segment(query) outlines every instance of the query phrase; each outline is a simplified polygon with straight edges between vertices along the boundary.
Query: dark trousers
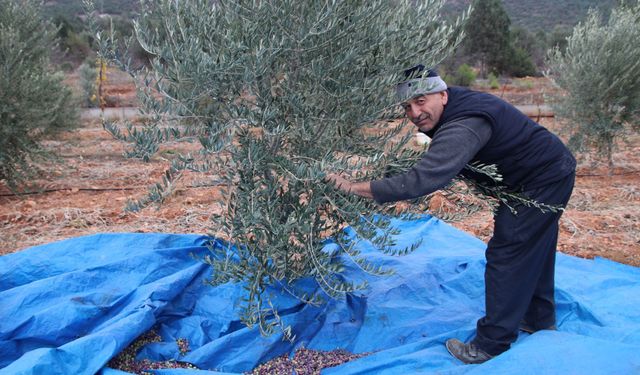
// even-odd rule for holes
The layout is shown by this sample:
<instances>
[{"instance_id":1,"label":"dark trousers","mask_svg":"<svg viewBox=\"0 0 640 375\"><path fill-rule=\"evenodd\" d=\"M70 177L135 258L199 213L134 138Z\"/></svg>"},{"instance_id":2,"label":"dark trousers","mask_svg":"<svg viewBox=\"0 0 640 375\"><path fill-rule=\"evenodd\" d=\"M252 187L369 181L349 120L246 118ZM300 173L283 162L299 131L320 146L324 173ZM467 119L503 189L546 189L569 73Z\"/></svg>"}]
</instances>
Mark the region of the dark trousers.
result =
<instances>
[{"instance_id":1,"label":"dark trousers","mask_svg":"<svg viewBox=\"0 0 640 375\"><path fill-rule=\"evenodd\" d=\"M486 315L477 322L477 334L473 341L477 346L493 356L506 351L517 338L520 322L524 320L535 329L547 328L555 323L554 281L555 257L561 213L541 212L538 208L519 206L515 215L504 205L500 205L494 217L494 234L488 244L486 252L485 287L485 297ZM566 206L574 186L575 174L571 174L563 180L523 193L539 202Z\"/></svg>"}]
</instances>

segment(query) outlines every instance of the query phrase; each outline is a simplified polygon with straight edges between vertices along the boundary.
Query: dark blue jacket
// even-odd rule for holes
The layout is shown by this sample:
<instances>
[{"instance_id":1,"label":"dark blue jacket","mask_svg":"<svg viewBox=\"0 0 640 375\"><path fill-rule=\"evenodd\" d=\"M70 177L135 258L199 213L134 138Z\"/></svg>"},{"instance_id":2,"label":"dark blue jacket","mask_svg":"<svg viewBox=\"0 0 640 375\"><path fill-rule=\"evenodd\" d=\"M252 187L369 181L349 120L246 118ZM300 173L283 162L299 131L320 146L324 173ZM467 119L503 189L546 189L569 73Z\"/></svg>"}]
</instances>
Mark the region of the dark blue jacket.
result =
<instances>
[{"instance_id":1,"label":"dark blue jacket","mask_svg":"<svg viewBox=\"0 0 640 375\"><path fill-rule=\"evenodd\" d=\"M562 179L575 171L576 160L559 138L503 100L490 94L473 91L457 87L449 87L448 92L448 100L439 122L428 134L431 138L441 125L468 116L480 116L489 121L492 127L492 135L488 142L471 161L487 164L496 164L504 182L510 190L521 191L537 188ZM472 172L463 169L464 176L479 179Z\"/></svg>"}]
</instances>

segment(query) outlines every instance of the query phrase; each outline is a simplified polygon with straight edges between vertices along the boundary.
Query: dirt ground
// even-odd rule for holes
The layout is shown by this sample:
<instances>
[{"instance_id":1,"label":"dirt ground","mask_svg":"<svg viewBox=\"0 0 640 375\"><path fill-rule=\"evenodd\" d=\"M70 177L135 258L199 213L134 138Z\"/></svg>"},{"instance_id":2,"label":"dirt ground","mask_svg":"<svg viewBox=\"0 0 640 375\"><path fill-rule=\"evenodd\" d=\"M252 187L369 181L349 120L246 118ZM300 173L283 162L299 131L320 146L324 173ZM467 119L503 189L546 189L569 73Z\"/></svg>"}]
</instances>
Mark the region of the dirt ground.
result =
<instances>
[{"instance_id":1,"label":"dirt ground","mask_svg":"<svg viewBox=\"0 0 640 375\"><path fill-rule=\"evenodd\" d=\"M16 196L0 184L0 254L11 253L31 246L93 233L114 232L216 233L210 226L209 215L221 212L221 194L214 175L187 174L177 186L174 193L159 207L150 207L136 213L124 212L127 199L139 199L146 194L148 186L155 183L169 165L168 159L175 151L197 150L197 145L188 143L168 144L148 163L124 157L125 144L112 138L102 127L99 120L86 110L81 124L78 129L61 134L46 142L46 147L59 155L61 162L48 167L49 174L38 182L41 191ZM568 208L561 220L561 231L558 249L565 253L587 258L598 256L640 267L640 137L635 136L628 144L621 144L615 153L613 170L589 155L580 159L575 189ZM510 81L499 90L487 90L517 105L545 105L545 95L554 89L544 77ZM490 238L493 226L491 214L487 210L451 224L486 241ZM124 83L116 82L107 92L111 104L125 106L135 104L132 92ZM540 123L552 130L558 130L557 120L551 117L539 118ZM117 116L121 110L111 110Z\"/></svg>"}]
</instances>

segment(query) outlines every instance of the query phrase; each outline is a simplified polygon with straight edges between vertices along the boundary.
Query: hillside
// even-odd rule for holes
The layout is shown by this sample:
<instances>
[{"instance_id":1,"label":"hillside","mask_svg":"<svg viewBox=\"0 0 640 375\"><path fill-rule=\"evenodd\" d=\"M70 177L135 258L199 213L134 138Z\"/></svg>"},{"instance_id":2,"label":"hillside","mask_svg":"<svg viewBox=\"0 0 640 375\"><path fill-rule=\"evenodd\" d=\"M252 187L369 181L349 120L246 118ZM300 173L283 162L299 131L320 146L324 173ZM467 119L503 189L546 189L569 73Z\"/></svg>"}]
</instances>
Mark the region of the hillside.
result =
<instances>
[{"instance_id":1,"label":"hillside","mask_svg":"<svg viewBox=\"0 0 640 375\"><path fill-rule=\"evenodd\" d=\"M550 31L557 27L564 28L570 28L584 18L590 8L596 8L607 14L617 4L619 0L503 0L504 5L514 25L520 26L531 31L543 30ZM101 13L124 15L134 12L138 9L139 2L134 0L94 0L96 8ZM81 0L50 0L45 2L48 14L53 17L60 15L77 15L83 12ZM447 13L453 14L461 12L470 4L472 0L448 0L445 6Z\"/></svg>"},{"instance_id":2,"label":"hillside","mask_svg":"<svg viewBox=\"0 0 640 375\"><path fill-rule=\"evenodd\" d=\"M610 11L619 2L616 0L503 0L504 6L508 13L513 25L520 26L531 31L543 30L546 31L551 31L555 28L571 28L586 16L589 9L594 8L600 10L603 14L608 15ZM446 6L447 12L455 13L460 12L470 4L472 0L448 0Z\"/></svg>"}]
</instances>

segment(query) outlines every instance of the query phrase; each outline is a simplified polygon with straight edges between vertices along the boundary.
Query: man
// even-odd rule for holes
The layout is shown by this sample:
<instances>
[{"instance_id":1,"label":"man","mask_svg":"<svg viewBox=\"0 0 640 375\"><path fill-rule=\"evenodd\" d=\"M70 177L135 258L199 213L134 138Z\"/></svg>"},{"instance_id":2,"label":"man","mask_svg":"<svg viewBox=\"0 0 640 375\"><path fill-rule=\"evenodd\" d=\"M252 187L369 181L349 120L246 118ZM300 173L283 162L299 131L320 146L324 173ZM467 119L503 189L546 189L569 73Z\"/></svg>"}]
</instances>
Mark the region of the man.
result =
<instances>
[{"instance_id":1,"label":"man","mask_svg":"<svg viewBox=\"0 0 640 375\"><path fill-rule=\"evenodd\" d=\"M422 132L432 138L429 149L407 173L368 182L353 183L338 175L328 175L328 181L344 192L375 199L379 203L410 199L429 194L443 187L460 173L470 178L483 178L464 168L467 163L478 162L497 165L507 190L546 204L566 206L573 189L576 161L560 139L504 101L492 95L456 87L449 88L436 72L419 65L405 72L406 80L398 85L397 92L408 119ZM486 315L477 321L476 337L467 344L451 338L445 343L449 352L464 363L481 363L507 350L516 339L519 329L530 333L544 329L556 329L554 294L554 271L559 219L562 212L544 213L536 208L519 205L515 215L506 204L501 204L494 215L494 234L486 248L485 291Z\"/></svg>"}]
</instances>

